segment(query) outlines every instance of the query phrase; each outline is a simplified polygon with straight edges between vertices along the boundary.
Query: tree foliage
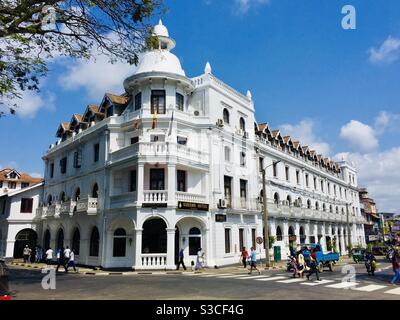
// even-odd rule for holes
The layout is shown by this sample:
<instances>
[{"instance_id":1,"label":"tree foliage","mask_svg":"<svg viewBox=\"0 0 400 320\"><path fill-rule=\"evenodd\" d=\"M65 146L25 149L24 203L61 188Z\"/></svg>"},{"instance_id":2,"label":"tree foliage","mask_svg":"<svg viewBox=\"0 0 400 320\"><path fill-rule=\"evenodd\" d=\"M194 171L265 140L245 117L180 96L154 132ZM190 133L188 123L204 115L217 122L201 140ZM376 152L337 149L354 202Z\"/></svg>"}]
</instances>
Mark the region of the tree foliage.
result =
<instances>
[{"instance_id":1,"label":"tree foliage","mask_svg":"<svg viewBox=\"0 0 400 320\"><path fill-rule=\"evenodd\" d=\"M39 90L39 81L48 71L48 63L53 57L64 56L89 59L93 57L93 52L106 55L110 58L110 62L121 60L136 65L138 61L138 54L147 46L155 41L151 36L150 18L156 14L161 14L164 9L162 0L13 0L0 0L0 108L3 103L3 108L0 112L0 116L4 114L4 105L13 113L24 90Z\"/></svg>"}]
</instances>

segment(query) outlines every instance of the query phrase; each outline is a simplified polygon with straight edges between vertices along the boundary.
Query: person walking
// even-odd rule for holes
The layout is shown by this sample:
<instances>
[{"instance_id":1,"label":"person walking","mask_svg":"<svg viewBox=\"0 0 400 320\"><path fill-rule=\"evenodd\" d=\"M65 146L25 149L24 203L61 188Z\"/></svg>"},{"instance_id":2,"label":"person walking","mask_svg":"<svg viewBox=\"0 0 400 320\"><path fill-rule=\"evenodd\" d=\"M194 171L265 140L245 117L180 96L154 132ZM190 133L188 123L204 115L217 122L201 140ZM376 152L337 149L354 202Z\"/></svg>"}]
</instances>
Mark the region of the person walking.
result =
<instances>
[{"instance_id":1,"label":"person walking","mask_svg":"<svg viewBox=\"0 0 400 320\"><path fill-rule=\"evenodd\" d=\"M297 257L298 269L299 278L300 277L304 278L304 272L306 268L305 264L305 260L304 256L302 252L302 250L300 250Z\"/></svg>"},{"instance_id":2,"label":"person walking","mask_svg":"<svg viewBox=\"0 0 400 320\"><path fill-rule=\"evenodd\" d=\"M69 254L69 259L67 264L67 268L66 268L68 272L69 267L72 266L75 273L77 272L75 260L75 255L74 250L71 250Z\"/></svg>"},{"instance_id":3,"label":"person walking","mask_svg":"<svg viewBox=\"0 0 400 320\"><path fill-rule=\"evenodd\" d=\"M62 248L57 251L57 263L56 272L59 272L59 267L62 266L64 267L65 272L69 272L68 271L66 267L66 264L64 254L64 248Z\"/></svg>"},{"instance_id":4,"label":"person walking","mask_svg":"<svg viewBox=\"0 0 400 320\"><path fill-rule=\"evenodd\" d=\"M41 246L39 244L37 247L36 245L36 249L35 252L36 250L35 261L36 263L40 263L43 259L43 250Z\"/></svg>"},{"instance_id":5,"label":"person walking","mask_svg":"<svg viewBox=\"0 0 400 320\"><path fill-rule=\"evenodd\" d=\"M400 258L398 250L393 253L392 260L392 264L393 268L394 276L390 282L394 286L396 282L400 282Z\"/></svg>"},{"instance_id":6,"label":"person walking","mask_svg":"<svg viewBox=\"0 0 400 320\"><path fill-rule=\"evenodd\" d=\"M177 269L175 270L179 270L181 264L185 271L186 271L186 267L184 263L184 250L182 247L179 252L178 262Z\"/></svg>"},{"instance_id":7,"label":"person walking","mask_svg":"<svg viewBox=\"0 0 400 320\"><path fill-rule=\"evenodd\" d=\"M257 259L256 252L254 248L255 247L251 247L250 257L251 261L250 266L250 272L247 274L252 274L253 268L254 270L255 268L256 272L257 270L260 276L261 272L257 267Z\"/></svg>"},{"instance_id":8,"label":"person walking","mask_svg":"<svg viewBox=\"0 0 400 320\"><path fill-rule=\"evenodd\" d=\"M45 255L46 253L46 262L48 267L50 267L52 263L53 257L53 250L50 248L46 251Z\"/></svg>"},{"instance_id":9,"label":"person walking","mask_svg":"<svg viewBox=\"0 0 400 320\"><path fill-rule=\"evenodd\" d=\"M299 272L298 267L297 260L295 256L291 256L290 259L290 264L292 268L293 272L293 277L294 279Z\"/></svg>"},{"instance_id":10,"label":"person walking","mask_svg":"<svg viewBox=\"0 0 400 320\"><path fill-rule=\"evenodd\" d=\"M306 274L307 280L310 280L310 276L314 273L316 274L316 277L318 281L322 280L319 278L319 272L317 267L316 254L314 249L313 249L310 255L310 269L307 275Z\"/></svg>"},{"instance_id":11,"label":"person walking","mask_svg":"<svg viewBox=\"0 0 400 320\"><path fill-rule=\"evenodd\" d=\"M71 250L69 247L70 246L67 246L63 253L64 255L65 263L68 264L70 258Z\"/></svg>"},{"instance_id":12,"label":"person walking","mask_svg":"<svg viewBox=\"0 0 400 320\"><path fill-rule=\"evenodd\" d=\"M198 253L197 251L197 256L195 270L199 270L203 268L204 254L201 247L200 249L199 247Z\"/></svg>"},{"instance_id":13,"label":"person walking","mask_svg":"<svg viewBox=\"0 0 400 320\"><path fill-rule=\"evenodd\" d=\"M28 263L29 261L30 255L32 250L30 249L28 245L27 244L23 250L23 255L24 263Z\"/></svg>"},{"instance_id":14,"label":"person walking","mask_svg":"<svg viewBox=\"0 0 400 320\"><path fill-rule=\"evenodd\" d=\"M247 253L246 247L243 247L242 249L240 258L244 268L246 269L247 267L247 260L249 256L248 251Z\"/></svg>"}]
</instances>

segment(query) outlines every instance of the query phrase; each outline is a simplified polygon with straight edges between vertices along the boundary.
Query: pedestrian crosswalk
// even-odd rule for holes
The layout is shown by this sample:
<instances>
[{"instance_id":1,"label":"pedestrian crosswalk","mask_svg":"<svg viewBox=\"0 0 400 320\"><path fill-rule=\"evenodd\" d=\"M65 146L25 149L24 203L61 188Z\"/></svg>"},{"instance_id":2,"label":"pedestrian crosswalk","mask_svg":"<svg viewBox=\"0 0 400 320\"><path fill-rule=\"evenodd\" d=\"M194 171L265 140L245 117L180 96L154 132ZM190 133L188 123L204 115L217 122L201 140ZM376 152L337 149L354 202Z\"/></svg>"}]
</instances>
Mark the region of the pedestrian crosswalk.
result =
<instances>
[{"instance_id":1,"label":"pedestrian crosswalk","mask_svg":"<svg viewBox=\"0 0 400 320\"><path fill-rule=\"evenodd\" d=\"M380 291L385 294L398 295L400 296L400 288L392 288L388 285L374 284L356 281L344 281L340 278L327 279L323 279L319 281L308 280L305 278L297 278L289 277L288 274L266 274L262 275L238 273L210 273L205 272L203 273L185 273L182 275L203 278L213 278L231 280L239 280L256 281L268 283L273 282L289 285L294 285L296 284L308 287L314 287L319 286L331 289L341 289L354 290L360 292L373 292Z\"/></svg>"}]
</instances>

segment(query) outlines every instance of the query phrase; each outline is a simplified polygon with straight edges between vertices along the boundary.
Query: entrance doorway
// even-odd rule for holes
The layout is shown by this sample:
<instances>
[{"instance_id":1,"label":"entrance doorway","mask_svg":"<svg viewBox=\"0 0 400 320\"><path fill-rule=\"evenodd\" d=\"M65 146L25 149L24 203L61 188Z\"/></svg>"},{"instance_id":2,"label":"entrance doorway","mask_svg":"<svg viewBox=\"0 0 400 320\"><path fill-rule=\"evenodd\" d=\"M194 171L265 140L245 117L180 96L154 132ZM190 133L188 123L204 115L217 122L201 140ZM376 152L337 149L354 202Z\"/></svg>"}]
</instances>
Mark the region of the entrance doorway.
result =
<instances>
[{"instance_id":1,"label":"entrance doorway","mask_svg":"<svg viewBox=\"0 0 400 320\"><path fill-rule=\"evenodd\" d=\"M13 257L15 258L19 258L23 257L23 249L27 244L31 250L32 249L33 252L37 243L37 232L31 229L23 229L17 234L15 238L14 251Z\"/></svg>"},{"instance_id":2,"label":"entrance doorway","mask_svg":"<svg viewBox=\"0 0 400 320\"><path fill-rule=\"evenodd\" d=\"M154 218L156 219L151 219L146 221L143 225L142 246L142 253L146 254L149 253L167 253L167 233L166 228L167 228L166 224L163 219L158 218Z\"/></svg>"}]
</instances>

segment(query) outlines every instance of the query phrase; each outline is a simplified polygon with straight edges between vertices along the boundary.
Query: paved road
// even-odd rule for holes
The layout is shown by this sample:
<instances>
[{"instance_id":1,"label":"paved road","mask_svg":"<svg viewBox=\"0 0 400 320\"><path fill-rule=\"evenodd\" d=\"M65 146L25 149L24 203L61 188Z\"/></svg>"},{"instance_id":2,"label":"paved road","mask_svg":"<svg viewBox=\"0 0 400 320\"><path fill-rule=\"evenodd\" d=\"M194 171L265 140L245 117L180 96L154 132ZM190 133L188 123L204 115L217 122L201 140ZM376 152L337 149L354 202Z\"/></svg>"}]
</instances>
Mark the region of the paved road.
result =
<instances>
[{"instance_id":1,"label":"paved road","mask_svg":"<svg viewBox=\"0 0 400 320\"><path fill-rule=\"evenodd\" d=\"M84 299L141 299L145 300L164 299L197 299L287 299L291 300L300 299L337 299L341 300L358 299L373 299L400 300L400 285L392 286L388 283L392 276L391 264L379 260L378 271L375 277L367 276L363 264L351 264L356 270L355 282L344 282L340 266L333 272L327 271L320 275L323 281L318 282L313 279L309 281L302 279L293 279L290 273L280 270L263 271L261 277L256 273L250 276L245 271L238 268L232 268L213 270L206 270L202 273L164 274L100 275L58 274L56 278L56 290L43 290L41 286L42 275L40 270L25 269L17 267L11 267L11 280L10 287L15 293L14 299Z\"/></svg>"}]
</instances>

